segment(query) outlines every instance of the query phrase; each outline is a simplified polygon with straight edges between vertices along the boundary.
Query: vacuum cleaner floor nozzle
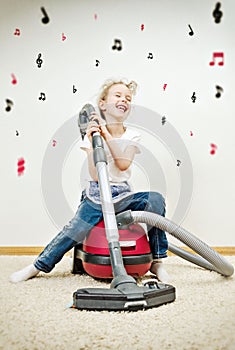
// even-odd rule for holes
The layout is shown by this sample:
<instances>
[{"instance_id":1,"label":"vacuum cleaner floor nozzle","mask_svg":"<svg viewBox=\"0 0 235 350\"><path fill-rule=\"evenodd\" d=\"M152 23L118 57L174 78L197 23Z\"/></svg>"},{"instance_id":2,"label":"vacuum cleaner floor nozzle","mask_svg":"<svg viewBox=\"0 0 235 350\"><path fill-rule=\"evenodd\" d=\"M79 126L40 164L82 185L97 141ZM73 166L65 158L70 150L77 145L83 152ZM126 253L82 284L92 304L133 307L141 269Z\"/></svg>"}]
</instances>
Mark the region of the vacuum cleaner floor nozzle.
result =
<instances>
[{"instance_id":1,"label":"vacuum cleaner floor nozzle","mask_svg":"<svg viewBox=\"0 0 235 350\"><path fill-rule=\"evenodd\" d=\"M123 284L115 288L82 288L73 293L73 307L82 310L95 310L100 311L104 310L113 311L134 311L143 310L159 306L168 303L175 301L175 288L168 284L159 283L155 282L144 286L139 286L129 283Z\"/></svg>"}]
</instances>

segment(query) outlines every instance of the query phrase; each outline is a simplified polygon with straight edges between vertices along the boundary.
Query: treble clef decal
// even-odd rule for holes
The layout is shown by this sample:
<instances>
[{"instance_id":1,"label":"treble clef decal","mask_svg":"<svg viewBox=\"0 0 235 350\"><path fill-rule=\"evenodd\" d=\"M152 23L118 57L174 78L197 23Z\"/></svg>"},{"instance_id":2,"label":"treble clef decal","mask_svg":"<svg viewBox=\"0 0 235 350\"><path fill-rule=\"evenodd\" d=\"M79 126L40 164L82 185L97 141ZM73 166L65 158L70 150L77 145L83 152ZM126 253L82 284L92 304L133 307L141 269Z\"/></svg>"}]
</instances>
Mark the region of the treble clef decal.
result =
<instances>
[{"instance_id":1,"label":"treble clef decal","mask_svg":"<svg viewBox=\"0 0 235 350\"><path fill-rule=\"evenodd\" d=\"M38 69L39 67L40 69L43 62L43 60L41 58L42 54L41 56L41 52L40 54L39 52L38 57L36 60L36 64L38 65Z\"/></svg>"}]
</instances>

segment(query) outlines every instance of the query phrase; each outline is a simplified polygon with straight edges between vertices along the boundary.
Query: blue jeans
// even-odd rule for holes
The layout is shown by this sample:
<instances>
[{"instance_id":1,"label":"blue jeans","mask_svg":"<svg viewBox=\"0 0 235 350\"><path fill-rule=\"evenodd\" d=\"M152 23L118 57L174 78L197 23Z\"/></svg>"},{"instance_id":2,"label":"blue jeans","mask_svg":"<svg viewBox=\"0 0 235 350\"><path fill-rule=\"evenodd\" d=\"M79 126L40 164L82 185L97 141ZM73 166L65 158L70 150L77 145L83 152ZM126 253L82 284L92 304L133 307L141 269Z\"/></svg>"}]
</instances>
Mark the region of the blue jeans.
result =
<instances>
[{"instance_id":1,"label":"blue jeans","mask_svg":"<svg viewBox=\"0 0 235 350\"><path fill-rule=\"evenodd\" d=\"M37 258L34 263L34 266L41 271L48 273L54 268L55 264L61 260L65 253L72 249L77 243L82 243L89 232L97 223L101 221L103 217L101 206L102 205L94 203L88 199L84 193L83 193L79 207L74 217L57 235L45 248ZM154 192L139 192L130 195L122 199L114 204L115 212L118 213L128 210L137 211L144 211L153 212L165 216L165 201L161 194ZM150 248L154 259L155 258L163 258L167 256L168 243L165 232L155 227L151 227L147 226Z\"/></svg>"}]
</instances>

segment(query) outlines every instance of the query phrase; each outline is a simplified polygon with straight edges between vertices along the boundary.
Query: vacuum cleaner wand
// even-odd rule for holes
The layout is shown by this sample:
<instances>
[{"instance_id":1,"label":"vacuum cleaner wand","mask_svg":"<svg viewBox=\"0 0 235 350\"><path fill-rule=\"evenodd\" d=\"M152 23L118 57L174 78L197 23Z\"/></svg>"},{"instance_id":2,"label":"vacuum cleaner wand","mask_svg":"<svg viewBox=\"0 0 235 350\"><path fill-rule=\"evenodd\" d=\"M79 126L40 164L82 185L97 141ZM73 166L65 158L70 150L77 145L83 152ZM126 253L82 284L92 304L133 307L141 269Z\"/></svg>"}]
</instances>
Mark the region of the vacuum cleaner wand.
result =
<instances>
[{"instance_id":1,"label":"vacuum cleaner wand","mask_svg":"<svg viewBox=\"0 0 235 350\"><path fill-rule=\"evenodd\" d=\"M111 263L114 279L111 284L114 289L121 283L132 283L136 284L135 279L127 274L123 262L119 240L119 235L112 197L109 181L107 169L107 159L104 147L102 138L99 132L95 132L92 136L93 156L95 165L97 170L101 200L102 210L104 219L106 235L108 243Z\"/></svg>"},{"instance_id":2,"label":"vacuum cleaner wand","mask_svg":"<svg viewBox=\"0 0 235 350\"><path fill-rule=\"evenodd\" d=\"M116 278L114 282L113 280L112 286L115 287L120 283L120 276L122 276L121 281L123 281L136 284L134 278L128 275L124 267L121 251L119 241L119 236L111 192L109 184L107 169L106 165L107 163L107 159L106 154L104 150L103 141L101 136L99 132L95 132L92 136L92 142L94 163L96 167L98 175L99 183L100 193L102 200L102 209L104 218L106 234L109 245L110 257L113 274ZM86 133L87 128L90 118L91 113L95 111L95 109L91 104L87 103L82 109L79 114L78 123L80 130L82 138L83 140Z\"/></svg>"}]
</instances>

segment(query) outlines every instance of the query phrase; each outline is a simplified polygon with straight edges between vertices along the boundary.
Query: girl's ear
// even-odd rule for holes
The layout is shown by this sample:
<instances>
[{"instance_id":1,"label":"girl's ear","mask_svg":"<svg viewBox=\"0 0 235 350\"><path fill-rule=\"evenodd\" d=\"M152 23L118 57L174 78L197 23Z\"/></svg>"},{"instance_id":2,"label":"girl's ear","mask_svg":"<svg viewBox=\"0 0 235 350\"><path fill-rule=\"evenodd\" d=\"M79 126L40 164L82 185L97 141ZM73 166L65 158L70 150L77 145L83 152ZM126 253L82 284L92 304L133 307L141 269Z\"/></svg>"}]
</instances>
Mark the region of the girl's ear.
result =
<instances>
[{"instance_id":1,"label":"girl's ear","mask_svg":"<svg viewBox=\"0 0 235 350\"><path fill-rule=\"evenodd\" d=\"M99 102L99 106L100 110L105 111L106 110L105 105L105 101L104 100L100 100Z\"/></svg>"}]
</instances>

